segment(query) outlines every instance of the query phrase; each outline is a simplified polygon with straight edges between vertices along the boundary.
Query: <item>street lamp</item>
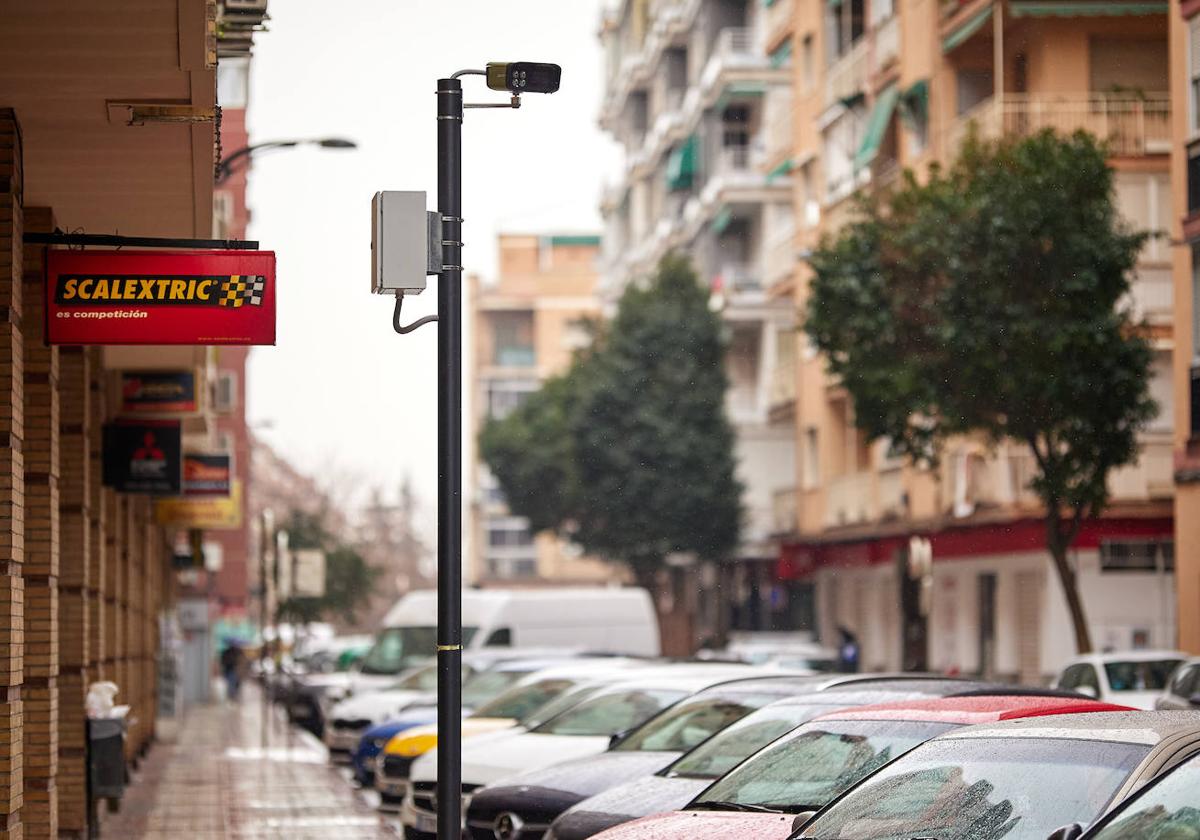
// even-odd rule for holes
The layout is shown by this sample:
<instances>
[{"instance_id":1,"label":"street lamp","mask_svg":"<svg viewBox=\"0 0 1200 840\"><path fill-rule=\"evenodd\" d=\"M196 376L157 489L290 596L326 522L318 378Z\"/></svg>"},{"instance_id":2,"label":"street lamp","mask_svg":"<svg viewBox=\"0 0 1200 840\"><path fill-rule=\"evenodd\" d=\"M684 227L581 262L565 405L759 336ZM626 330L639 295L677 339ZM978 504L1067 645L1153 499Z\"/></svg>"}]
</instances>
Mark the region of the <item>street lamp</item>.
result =
<instances>
[{"instance_id":1,"label":"street lamp","mask_svg":"<svg viewBox=\"0 0 1200 840\"><path fill-rule=\"evenodd\" d=\"M357 149L357 144L353 141L343 138L332 137L330 138L321 138L267 141L250 145L237 150L222 159L216 170L215 181L218 185L223 183L233 174L235 162L249 158L256 153L264 150L284 148L294 148L300 146L315 146L328 149Z\"/></svg>"},{"instance_id":2,"label":"street lamp","mask_svg":"<svg viewBox=\"0 0 1200 840\"><path fill-rule=\"evenodd\" d=\"M440 219L442 256L438 288L438 429L439 510L438 515L438 599L437 654L438 685L437 840L460 840L462 817L461 782L462 534L461 525L462 411L462 289L461 130L465 108L519 108L521 93L552 93L558 90L561 73L559 65L525 62L489 63L485 70L462 70L437 82L438 215ZM510 92L510 103L463 104L461 77L471 75L485 76L488 88ZM395 322L397 331L404 331L399 324L399 297Z\"/></svg>"}]
</instances>

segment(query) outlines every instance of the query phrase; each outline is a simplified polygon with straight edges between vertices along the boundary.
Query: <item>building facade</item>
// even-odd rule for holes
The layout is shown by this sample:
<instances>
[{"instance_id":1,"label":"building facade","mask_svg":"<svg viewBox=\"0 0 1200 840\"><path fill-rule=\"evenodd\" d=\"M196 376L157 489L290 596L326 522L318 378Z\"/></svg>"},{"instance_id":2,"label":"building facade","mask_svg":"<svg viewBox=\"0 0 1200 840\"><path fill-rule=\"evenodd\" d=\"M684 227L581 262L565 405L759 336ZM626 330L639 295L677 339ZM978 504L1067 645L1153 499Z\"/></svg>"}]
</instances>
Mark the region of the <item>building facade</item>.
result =
<instances>
[{"instance_id":1,"label":"building facade","mask_svg":"<svg viewBox=\"0 0 1200 840\"><path fill-rule=\"evenodd\" d=\"M472 341L469 376L473 414L474 441L488 419L501 419L518 406L548 378L564 371L571 362L573 352L586 346L591 336L583 321L600 316L596 268L601 239L594 235L534 235L502 234L499 238L498 276L492 284L471 277L469 288ZM527 520L511 514L493 476L477 456L471 463L469 483L470 532L466 579L475 585L488 586L616 582L625 580L624 573L613 565L582 556L577 547L552 534L531 534Z\"/></svg>"},{"instance_id":2,"label":"building facade","mask_svg":"<svg viewBox=\"0 0 1200 840\"><path fill-rule=\"evenodd\" d=\"M1168 8L1162 2L937 0L625 0L605 16L602 29L610 73L600 121L625 147L624 176L603 194L606 227L603 295L614 296L671 248L689 253L729 326L730 414L735 423L750 526L741 555L726 571L732 628L810 630L828 641L843 627L860 637L865 668L935 668L1035 680L1052 671L1074 651L1065 605L1042 541L1039 505L1027 488L1035 466L1024 448L956 440L937 472L915 470L857 432L852 403L797 326L807 299L807 253L849 219L856 194L890 188L906 167L921 178L931 164L952 161L972 125L982 136L1087 129L1110 143L1119 210L1134 228L1162 231L1182 216L1182 174L1171 175L1172 150L1184 147L1168 78ZM1174 306L1181 268L1169 240L1151 239L1140 256L1130 304L1149 330L1155 353L1150 391L1162 410L1143 435L1141 459L1111 477L1112 503L1101 519L1086 526L1072 550L1097 647L1174 646L1176 643L1172 473L1180 378ZM914 536L933 550L932 570L914 579L908 559Z\"/></svg>"},{"instance_id":3,"label":"building facade","mask_svg":"<svg viewBox=\"0 0 1200 840\"><path fill-rule=\"evenodd\" d=\"M1089 130L1109 143L1120 213L1136 229L1159 230L1170 224L1173 188L1168 166L1173 115L1168 89L1166 5L1130 3L851 0L825 4L782 1L777 38L791 39L796 55L793 106L798 229L794 246L800 254L845 222L856 192L887 189L906 167L921 176L932 162L951 162L971 127L985 138L1042 130ZM938 472L917 470L889 457L885 442L868 443L855 427L853 403L827 372L822 358L802 343L798 361L796 531L784 544L779 574L811 580L815 585L817 625L826 639L845 626L862 639L864 665L875 668L918 667L1035 680L1055 671L1075 650L1064 601L1043 544L1040 505L1027 487L1036 467L1027 448L1013 444L993 449L969 438L952 443ZM1170 244L1156 238L1141 252L1129 304L1148 328L1155 353L1150 390L1161 411L1142 436L1140 460L1110 476L1111 504L1100 519L1085 526L1071 553L1098 648L1172 647L1175 636L1172 458L1174 335ZM929 541L932 569L915 580L908 560L913 537ZM799 261L792 292L798 308L806 304L806 267Z\"/></svg>"},{"instance_id":4,"label":"building facade","mask_svg":"<svg viewBox=\"0 0 1200 840\"><path fill-rule=\"evenodd\" d=\"M1175 303L1174 403L1175 524L1179 636L1180 648L1200 655L1200 252L1200 120L1200 3L1172 0L1169 13L1170 62L1170 96L1174 112L1171 145L1171 215L1168 229L1172 247Z\"/></svg>"},{"instance_id":5,"label":"building facade","mask_svg":"<svg viewBox=\"0 0 1200 840\"><path fill-rule=\"evenodd\" d=\"M606 222L600 294L611 305L627 285L651 273L662 256L674 250L688 255L728 329L728 413L736 434L737 477L743 485L744 528L737 556L715 575L700 571L710 590L717 586L734 605L728 617L701 616L705 636L727 627L762 630L804 608L804 587L795 599L775 588L776 534L790 529L795 455L794 424L796 320L787 284L795 269L793 249L795 219L790 122L792 43L784 39L769 49L764 35L777 15L773 5L745 0L626 0L605 14L601 29L608 73L599 122L624 148L620 179L606 188L601 205Z\"/></svg>"},{"instance_id":6,"label":"building facade","mask_svg":"<svg viewBox=\"0 0 1200 840\"><path fill-rule=\"evenodd\" d=\"M173 533L158 525L151 496L117 491L103 483L104 427L122 408L122 373L167 370L194 373L200 407L182 422L183 443L190 451L213 451L218 424L206 386L215 379L215 357L208 347L75 347L46 345L43 289L47 244L30 242L29 235L68 232L209 239L213 223L213 176L218 154L216 73L219 49L231 37L250 37L262 14L244 28L212 0L150 5L118 1L74 7L65 16L59 6L24 1L5 4L0 40L0 291L7 317L0 331L1 505L0 626L3 659L0 754L0 838L97 836L106 810L88 798L86 692L92 681L111 680L120 688L115 702L133 707L125 757L133 762L149 748L163 703L173 691L164 643L175 636L178 582L173 565Z\"/></svg>"}]
</instances>

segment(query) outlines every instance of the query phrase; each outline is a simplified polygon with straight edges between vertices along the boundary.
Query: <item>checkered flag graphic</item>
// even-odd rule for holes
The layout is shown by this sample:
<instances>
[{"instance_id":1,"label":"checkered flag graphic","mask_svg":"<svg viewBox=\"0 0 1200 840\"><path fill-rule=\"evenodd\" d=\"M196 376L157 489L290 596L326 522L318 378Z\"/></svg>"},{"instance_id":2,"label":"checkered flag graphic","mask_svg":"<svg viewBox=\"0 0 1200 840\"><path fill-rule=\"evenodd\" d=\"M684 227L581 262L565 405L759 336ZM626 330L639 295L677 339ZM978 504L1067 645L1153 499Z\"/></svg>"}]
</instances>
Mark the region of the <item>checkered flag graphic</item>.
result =
<instances>
[{"instance_id":1,"label":"checkered flag graphic","mask_svg":"<svg viewBox=\"0 0 1200 840\"><path fill-rule=\"evenodd\" d=\"M265 276L243 276L235 275L230 277L226 284L224 297L220 299L219 304L224 307L239 308L247 303L254 306L261 306L265 283Z\"/></svg>"}]
</instances>

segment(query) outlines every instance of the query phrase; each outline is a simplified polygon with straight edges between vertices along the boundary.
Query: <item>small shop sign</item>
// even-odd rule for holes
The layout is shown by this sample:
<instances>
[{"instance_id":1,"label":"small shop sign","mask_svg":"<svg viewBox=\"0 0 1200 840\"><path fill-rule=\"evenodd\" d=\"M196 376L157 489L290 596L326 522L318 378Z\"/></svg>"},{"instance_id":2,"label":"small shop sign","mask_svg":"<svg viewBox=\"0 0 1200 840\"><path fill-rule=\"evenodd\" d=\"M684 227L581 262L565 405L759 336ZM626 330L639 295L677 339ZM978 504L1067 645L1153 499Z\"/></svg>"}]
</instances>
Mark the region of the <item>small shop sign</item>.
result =
<instances>
[{"instance_id":1,"label":"small shop sign","mask_svg":"<svg viewBox=\"0 0 1200 840\"><path fill-rule=\"evenodd\" d=\"M177 371L121 371L121 415L166 415L195 414L199 409L196 372L191 370Z\"/></svg>"},{"instance_id":2,"label":"small shop sign","mask_svg":"<svg viewBox=\"0 0 1200 840\"><path fill-rule=\"evenodd\" d=\"M232 463L231 455L225 454L207 454L185 453L183 457L183 469L182 492L184 496L229 496L231 491Z\"/></svg>"},{"instance_id":3,"label":"small shop sign","mask_svg":"<svg viewBox=\"0 0 1200 840\"><path fill-rule=\"evenodd\" d=\"M46 304L46 332L50 344L83 345L274 345L275 341L275 254L268 251L76 251L50 250L47 261Z\"/></svg>"},{"instance_id":4,"label":"small shop sign","mask_svg":"<svg viewBox=\"0 0 1200 840\"><path fill-rule=\"evenodd\" d=\"M166 495L176 495L181 491L182 467L182 429L179 420L154 420L150 421L117 421L103 428L103 484L121 492Z\"/></svg>"}]
</instances>

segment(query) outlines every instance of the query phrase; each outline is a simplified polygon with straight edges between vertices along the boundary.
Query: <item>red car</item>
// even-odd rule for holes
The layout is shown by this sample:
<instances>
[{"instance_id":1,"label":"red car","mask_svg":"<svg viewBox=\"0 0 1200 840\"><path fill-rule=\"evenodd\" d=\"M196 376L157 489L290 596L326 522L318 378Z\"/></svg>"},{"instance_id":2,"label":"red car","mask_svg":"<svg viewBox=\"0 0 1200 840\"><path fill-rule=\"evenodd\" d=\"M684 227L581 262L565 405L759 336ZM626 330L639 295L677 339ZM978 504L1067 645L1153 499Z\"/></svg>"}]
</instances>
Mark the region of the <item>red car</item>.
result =
<instances>
[{"instance_id":1,"label":"red car","mask_svg":"<svg viewBox=\"0 0 1200 840\"><path fill-rule=\"evenodd\" d=\"M1076 713L1130 711L1128 707L1088 700L1039 695L985 695L887 703L835 712L809 722L760 750L697 796L685 810L648 817L614 827L595 836L594 840L733 840L783 840L795 830L799 814L803 820L882 765L935 736L963 726L1027 717Z\"/></svg>"}]
</instances>

